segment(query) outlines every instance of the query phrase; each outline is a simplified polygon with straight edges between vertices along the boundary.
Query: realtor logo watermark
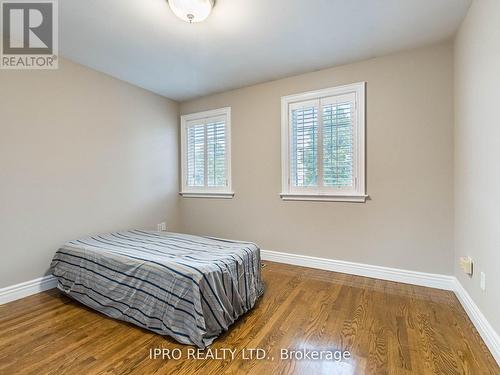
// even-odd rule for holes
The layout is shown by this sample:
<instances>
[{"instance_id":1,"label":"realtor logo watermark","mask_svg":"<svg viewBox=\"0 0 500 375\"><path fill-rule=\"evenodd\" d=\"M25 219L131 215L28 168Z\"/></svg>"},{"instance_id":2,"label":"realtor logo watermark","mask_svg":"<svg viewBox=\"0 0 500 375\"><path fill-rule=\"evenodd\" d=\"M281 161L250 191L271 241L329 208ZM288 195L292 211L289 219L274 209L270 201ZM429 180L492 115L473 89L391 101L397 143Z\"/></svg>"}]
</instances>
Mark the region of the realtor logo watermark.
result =
<instances>
[{"instance_id":1,"label":"realtor logo watermark","mask_svg":"<svg viewBox=\"0 0 500 375\"><path fill-rule=\"evenodd\" d=\"M5 69L58 69L58 17L56 0L32 0L28 2L3 0L1 4L0 19L2 30L0 57L0 68Z\"/></svg>"}]
</instances>

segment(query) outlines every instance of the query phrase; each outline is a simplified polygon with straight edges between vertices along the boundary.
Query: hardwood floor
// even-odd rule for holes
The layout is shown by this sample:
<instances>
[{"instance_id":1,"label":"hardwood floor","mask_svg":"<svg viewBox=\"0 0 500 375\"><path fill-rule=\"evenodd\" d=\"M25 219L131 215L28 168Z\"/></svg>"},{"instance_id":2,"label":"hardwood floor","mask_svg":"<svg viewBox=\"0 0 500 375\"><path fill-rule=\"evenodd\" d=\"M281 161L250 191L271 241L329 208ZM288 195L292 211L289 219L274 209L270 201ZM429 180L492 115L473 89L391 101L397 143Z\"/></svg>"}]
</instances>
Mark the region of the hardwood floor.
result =
<instances>
[{"instance_id":1,"label":"hardwood floor","mask_svg":"<svg viewBox=\"0 0 500 375\"><path fill-rule=\"evenodd\" d=\"M438 290L330 272L266 262L268 266L263 269L266 291L254 310L243 317L197 359L186 358L196 350L128 324L110 319L85 307L53 290L0 306L0 374L258 374L500 374L500 370L452 292ZM323 360L280 359L281 350L302 350L295 355L323 355ZM175 357L181 355L181 359L155 358L150 354L156 349ZM339 361L327 355L339 355L335 350L348 351L351 357ZM265 354L265 359L249 359L251 351L242 352L243 348L263 349L253 352L254 356ZM221 356L226 349L226 358L209 360L201 358L209 354ZM230 349L235 351L235 360L231 359Z\"/></svg>"}]
</instances>

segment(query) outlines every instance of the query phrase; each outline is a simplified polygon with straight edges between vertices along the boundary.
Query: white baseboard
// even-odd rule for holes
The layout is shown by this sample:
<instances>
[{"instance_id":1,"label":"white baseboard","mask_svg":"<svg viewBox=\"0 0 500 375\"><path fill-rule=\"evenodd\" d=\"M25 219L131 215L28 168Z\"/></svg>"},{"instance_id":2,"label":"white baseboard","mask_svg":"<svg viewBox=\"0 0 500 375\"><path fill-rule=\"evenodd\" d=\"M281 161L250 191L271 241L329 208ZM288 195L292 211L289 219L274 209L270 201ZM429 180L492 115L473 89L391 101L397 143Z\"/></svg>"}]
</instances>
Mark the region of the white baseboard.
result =
<instances>
[{"instance_id":1,"label":"white baseboard","mask_svg":"<svg viewBox=\"0 0 500 375\"><path fill-rule=\"evenodd\" d=\"M46 290L51 289L56 287L57 283L56 279L51 275L42 277L29 281L6 287L0 289L0 305L38 293Z\"/></svg>"},{"instance_id":2,"label":"white baseboard","mask_svg":"<svg viewBox=\"0 0 500 375\"><path fill-rule=\"evenodd\" d=\"M498 364L500 365L500 337L493 328L460 282L456 278L455 283L455 293L461 304L484 341Z\"/></svg>"},{"instance_id":3,"label":"white baseboard","mask_svg":"<svg viewBox=\"0 0 500 375\"><path fill-rule=\"evenodd\" d=\"M379 279L447 290L453 291L469 317L481 336L497 362L500 366L500 338L469 295L457 279L453 276L428 273L357 263L280 252L265 250L261 250L261 255L262 259L276 262L319 269L355 275Z\"/></svg>"},{"instance_id":4,"label":"white baseboard","mask_svg":"<svg viewBox=\"0 0 500 375\"><path fill-rule=\"evenodd\" d=\"M454 290L456 277L451 276L399 269L351 262L300 255L266 250L261 250L262 259L271 261L325 270L355 275L392 281L447 290Z\"/></svg>"}]
</instances>

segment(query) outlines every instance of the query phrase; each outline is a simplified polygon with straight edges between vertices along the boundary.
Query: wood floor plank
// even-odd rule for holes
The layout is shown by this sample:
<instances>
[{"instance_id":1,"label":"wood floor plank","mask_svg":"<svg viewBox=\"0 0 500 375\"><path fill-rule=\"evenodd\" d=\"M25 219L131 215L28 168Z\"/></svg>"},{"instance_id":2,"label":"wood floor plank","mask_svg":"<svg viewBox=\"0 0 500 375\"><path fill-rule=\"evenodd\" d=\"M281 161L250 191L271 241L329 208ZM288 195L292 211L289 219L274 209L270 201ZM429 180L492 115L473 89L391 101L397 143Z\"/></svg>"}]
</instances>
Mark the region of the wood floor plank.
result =
<instances>
[{"instance_id":1,"label":"wood floor plank","mask_svg":"<svg viewBox=\"0 0 500 375\"><path fill-rule=\"evenodd\" d=\"M189 351L196 348L179 344L170 338L157 335L138 327L106 317L53 290L0 306L0 374L199 374L208 375L231 374L393 374L401 375L419 374L483 374L500 375L499 368L453 293L445 291L275 263L267 262L262 274L266 285L265 294L252 311L242 317L208 349L214 351L233 350L236 358L196 359L188 358ZM329 359L315 360L293 356L281 358L282 348L285 352L316 351L325 353L334 350L349 352L350 357L339 361ZM150 350L156 348L180 351L180 359L166 358L150 358ZM259 349L265 352L265 359L252 358L242 349ZM207 356L209 350L200 353Z\"/></svg>"}]
</instances>

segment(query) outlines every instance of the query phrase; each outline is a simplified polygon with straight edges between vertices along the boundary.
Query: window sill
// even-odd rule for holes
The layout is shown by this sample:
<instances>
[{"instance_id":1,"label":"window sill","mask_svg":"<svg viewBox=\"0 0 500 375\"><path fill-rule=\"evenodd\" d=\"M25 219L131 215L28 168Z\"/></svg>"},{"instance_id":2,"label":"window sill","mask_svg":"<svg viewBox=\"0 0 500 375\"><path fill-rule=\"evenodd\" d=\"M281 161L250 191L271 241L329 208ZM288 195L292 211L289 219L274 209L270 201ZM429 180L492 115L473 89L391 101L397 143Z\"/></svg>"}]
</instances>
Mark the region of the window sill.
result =
<instances>
[{"instance_id":1,"label":"window sill","mask_svg":"<svg viewBox=\"0 0 500 375\"><path fill-rule=\"evenodd\" d=\"M365 203L369 195L341 195L319 194L301 194L285 193L281 193L280 196L282 200L297 201L314 201L337 202L348 202Z\"/></svg>"},{"instance_id":2,"label":"window sill","mask_svg":"<svg viewBox=\"0 0 500 375\"><path fill-rule=\"evenodd\" d=\"M233 192L181 192L179 193L182 197L187 198L210 198L227 199L231 199L233 198L235 193Z\"/></svg>"}]
</instances>

